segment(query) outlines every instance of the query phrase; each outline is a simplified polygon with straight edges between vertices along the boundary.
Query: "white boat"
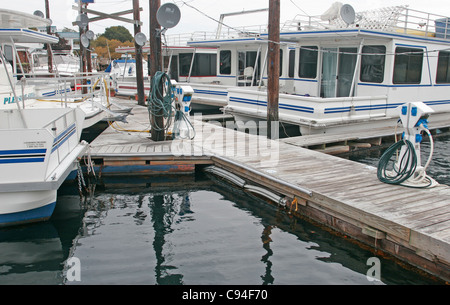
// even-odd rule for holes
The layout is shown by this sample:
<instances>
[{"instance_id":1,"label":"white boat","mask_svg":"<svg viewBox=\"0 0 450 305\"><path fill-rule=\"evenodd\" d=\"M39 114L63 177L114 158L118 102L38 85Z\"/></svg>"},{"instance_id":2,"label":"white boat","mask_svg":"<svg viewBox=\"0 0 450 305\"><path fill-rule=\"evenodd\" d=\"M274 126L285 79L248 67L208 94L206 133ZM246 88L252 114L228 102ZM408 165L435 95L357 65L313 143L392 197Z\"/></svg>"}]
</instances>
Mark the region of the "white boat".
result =
<instances>
[{"instance_id":1,"label":"white boat","mask_svg":"<svg viewBox=\"0 0 450 305\"><path fill-rule=\"evenodd\" d=\"M17 29L5 28L5 22L7 26L19 24L32 27L48 24L48 20L32 15L5 10L1 10L0 16L2 47L0 54L0 92L3 96L3 103L0 109L0 226L5 226L45 220L51 216L56 203L57 191L59 187L76 167L79 158L87 148L87 143L80 141L81 134L85 117L85 113L80 108L60 107L39 108L28 107L24 110L26 87L22 86L13 78L11 65L4 55L7 51L4 43L9 34L9 42L13 45L17 42L34 41L38 42L42 40L52 41L51 37L23 28ZM4 95L8 94L14 97L13 101ZM22 97L20 103L18 96Z\"/></svg>"},{"instance_id":2,"label":"white boat","mask_svg":"<svg viewBox=\"0 0 450 305\"><path fill-rule=\"evenodd\" d=\"M84 119L84 113L78 109L62 108L60 109L22 109L0 110L0 226L6 226L30 222L45 220L51 216L56 203L57 191L60 186L72 171L76 169L76 164L87 148L87 143L80 143L81 130Z\"/></svg>"},{"instance_id":3,"label":"white boat","mask_svg":"<svg viewBox=\"0 0 450 305\"><path fill-rule=\"evenodd\" d=\"M423 102L434 110L431 120L447 117L450 110L450 97L449 58L450 34L449 19L443 16L426 13L399 6L364 12L355 13L352 7L345 5L316 18L310 16L293 21L294 29L283 27L280 36L280 74L279 121L300 126L301 135L355 130L355 128L372 128L376 126L395 126L399 115L395 109L406 102ZM261 33L250 37L237 37L233 39L208 40L188 42L189 46L204 47L218 47L218 77L229 77L236 84L228 88L228 103L224 111L234 115L237 120L267 120L267 61L268 33ZM254 70L245 78L238 75L249 66Z\"/></svg>"},{"instance_id":4,"label":"white boat","mask_svg":"<svg viewBox=\"0 0 450 305\"><path fill-rule=\"evenodd\" d=\"M44 43L58 43L58 38L47 34L20 27L16 28L10 27L23 24L28 25L32 24L36 27L48 24L45 19L32 15L8 10L0 9L0 39L1 49L6 61L0 67L0 109L16 109L19 102L22 108L80 108L85 114L84 128L88 128L103 120L123 120L132 108L116 105L110 98L106 77L102 74L91 74L78 76L56 77L38 77L34 75L26 75L15 44ZM70 86L75 83L75 87Z\"/></svg>"},{"instance_id":5,"label":"white boat","mask_svg":"<svg viewBox=\"0 0 450 305\"><path fill-rule=\"evenodd\" d=\"M66 52L60 52L52 51L52 71L56 71L52 75L63 76L73 76L80 72L80 62L79 58L70 53ZM30 53L32 60L31 66L32 68L32 74L40 77L49 75L48 68L48 53L44 50L36 50Z\"/></svg>"},{"instance_id":6,"label":"white boat","mask_svg":"<svg viewBox=\"0 0 450 305\"><path fill-rule=\"evenodd\" d=\"M176 81L180 85L188 85L192 87L194 91L192 99L194 109L207 109L209 105L215 108L226 105L226 85L221 90L221 94L217 94L219 80L216 73L217 49L213 48L181 46L163 46L162 50L162 54L164 66L164 72L168 74L171 79ZM115 88L118 95L127 95L136 96L137 90L135 68L135 60L127 57L134 52L134 48L129 47L116 48L116 52L126 54L125 59L118 60L112 65L111 72L114 72ZM148 74L147 62L143 60L144 82L144 90L147 96L150 89L150 84ZM148 45L143 47L143 54L148 53L150 49ZM214 90L208 88L213 84ZM115 64L116 70L114 68Z\"/></svg>"}]
</instances>

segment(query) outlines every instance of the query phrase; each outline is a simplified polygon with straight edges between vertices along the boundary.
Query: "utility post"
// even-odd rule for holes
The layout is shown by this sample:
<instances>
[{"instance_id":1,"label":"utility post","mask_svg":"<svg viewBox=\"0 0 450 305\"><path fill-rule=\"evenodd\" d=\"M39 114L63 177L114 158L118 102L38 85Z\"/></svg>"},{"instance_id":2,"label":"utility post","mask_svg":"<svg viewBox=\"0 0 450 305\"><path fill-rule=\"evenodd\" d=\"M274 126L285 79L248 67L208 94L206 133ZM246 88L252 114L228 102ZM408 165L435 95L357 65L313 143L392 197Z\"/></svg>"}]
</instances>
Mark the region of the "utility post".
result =
<instances>
[{"instance_id":1,"label":"utility post","mask_svg":"<svg viewBox=\"0 0 450 305\"><path fill-rule=\"evenodd\" d=\"M150 18L150 66L149 73L151 77L154 77L157 71L162 71L161 32L161 27L157 20L157 12L160 6L160 0L149 0ZM154 141L163 141L165 136L164 131L164 119L162 113L162 108L159 113L151 112L152 114L150 119L152 128L151 133L151 139ZM151 87L152 92L158 89ZM162 88L159 88L158 92L162 92ZM157 97L162 100L162 96Z\"/></svg>"},{"instance_id":2,"label":"utility post","mask_svg":"<svg viewBox=\"0 0 450 305\"><path fill-rule=\"evenodd\" d=\"M136 70L137 92L138 101L138 105L144 106L145 104L144 81L143 74L142 47L135 40L135 50ZM139 0L133 0L133 19L135 20L134 27L134 35L141 32L141 27L139 23L140 19Z\"/></svg>"},{"instance_id":3,"label":"utility post","mask_svg":"<svg viewBox=\"0 0 450 305\"><path fill-rule=\"evenodd\" d=\"M53 73L53 61L51 49L51 45L49 44L47 44L48 63L48 71L50 74ZM45 4L46 16L47 19L50 19L50 15L49 0L45 0ZM50 25L48 26L47 27L47 34L51 34L51 25Z\"/></svg>"},{"instance_id":4,"label":"utility post","mask_svg":"<svg viewBox=\"0 0 450 305\"><path fill-rule=\"evenodd\" d=\"M268 50L269 54L268 59L268 91L267 98L268 96L267 117L267 135L269 139L276 135L272 135L272 125L276 126L278 124L272 124L279 121L279 82L280 60L280 48L279 44L280 40L280 0L269 0L269 15L268 26L269 36ZM277 135L278 130L276 132Z\"/></svg>"},{"instance_id":5,"label":"utility post","mask_svg":"<svg viewBox=\"0 0 450 305\"><path fill-rule=\"evenodd\" d=\"M88 48L86 48L86 60L87 72L92 73L92 58L91 51L88 46ZM89 31L89 23L86 28L86 32ZM87 3L86 6L87 8Z\"/></svg>"},{"instance_id":6,"label":"utility post","mask_svg":"<svg viewBox=\"0 0 450 305\"><path fill-rule=\"evenodd\" d=\"M86 87L87 83L85 78L84 78L86 71L86 49L81 42L81 37L86 31L87 30L80 25L79 27L80 43L80 71L82 74L82 93L85 94L87 93L87 89ZM78 12L80 16L82 13L82 6L83 2L80 0L78 0ZM87 3L86 6L87 8Z\"/></svg>"}]
</instances>

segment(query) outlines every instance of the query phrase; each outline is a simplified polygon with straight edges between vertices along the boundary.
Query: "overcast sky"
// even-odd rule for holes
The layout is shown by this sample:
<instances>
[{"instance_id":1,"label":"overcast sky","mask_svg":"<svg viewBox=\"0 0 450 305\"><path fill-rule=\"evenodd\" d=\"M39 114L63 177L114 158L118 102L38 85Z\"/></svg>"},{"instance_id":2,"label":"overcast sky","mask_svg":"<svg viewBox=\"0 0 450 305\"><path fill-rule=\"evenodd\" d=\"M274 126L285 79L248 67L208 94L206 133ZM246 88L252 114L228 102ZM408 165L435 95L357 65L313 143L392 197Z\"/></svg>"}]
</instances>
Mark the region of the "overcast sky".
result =
<instances>
[{"instance_id":1,"label":"overcast sky","mask_svg":"<svg viewBox=\"0 0 450 305\"><path fill-rule=\"evenodd\" d=\"M269 0L221 0L161 0L162 4L169 2L177 4L181 11L181 20L177 26L168 30L166 34L190 33L196 31L216 32L217 22L211 19L219 20L220 14L266 8L269 4ZM450 16L450 0L348 0L341 3L352 5L355 11L359 11L396 5L409 5L409 8L436 14ZM292 19L298 14L316 16L325 12L336 1L332 0L281 0L281 21ZM76 5L75 0L49 0L50 6L50 18L59 30L65 27L76 29L71 25L78 13L71 6ZM88 9L109 13L115 13L132 8L132 0L95 0L94 4L89 4ZM32 14L36 10L40 10L45 13L45 0L12 0L2 4L3 9L16 10ZM226 25L237 27L263 24L267 23L268 13L264 12L234 17L227 17L224 21ZM135 34L131 24L113 20L104 20L91 23L89 28L97 34L102 34L108 26L122 25L128 28L131 34ZM148 36L149 30L149 0L140 0L140 6L144 9L141 13L141 19L143 23L142 32ZM132 14L122 16L132 19Z\"/></svg>"}]
</instances>

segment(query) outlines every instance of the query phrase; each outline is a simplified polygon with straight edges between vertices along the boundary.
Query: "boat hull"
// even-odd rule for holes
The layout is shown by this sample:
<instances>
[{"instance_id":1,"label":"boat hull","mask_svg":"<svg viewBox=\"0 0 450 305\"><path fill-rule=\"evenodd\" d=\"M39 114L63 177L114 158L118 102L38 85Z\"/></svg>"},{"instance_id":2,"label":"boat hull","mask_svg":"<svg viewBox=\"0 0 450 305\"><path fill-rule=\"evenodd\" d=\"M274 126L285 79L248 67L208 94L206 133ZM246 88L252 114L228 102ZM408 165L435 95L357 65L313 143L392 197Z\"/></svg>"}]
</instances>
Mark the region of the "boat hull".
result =
<instances>
[{"instance_id":1,"label":"boat hull","mask_svg":"<svg viewBox=\"0 0 450 305\"><path fill-rule=\"evenodd\" d=\"M54 210L56 204L57 190L49 190L47 191L12 192L6 193L0 193L0 202L3 202L0 206L0 227L10 226L48 220L51 216Z\"/></svg>"}]
</instances>

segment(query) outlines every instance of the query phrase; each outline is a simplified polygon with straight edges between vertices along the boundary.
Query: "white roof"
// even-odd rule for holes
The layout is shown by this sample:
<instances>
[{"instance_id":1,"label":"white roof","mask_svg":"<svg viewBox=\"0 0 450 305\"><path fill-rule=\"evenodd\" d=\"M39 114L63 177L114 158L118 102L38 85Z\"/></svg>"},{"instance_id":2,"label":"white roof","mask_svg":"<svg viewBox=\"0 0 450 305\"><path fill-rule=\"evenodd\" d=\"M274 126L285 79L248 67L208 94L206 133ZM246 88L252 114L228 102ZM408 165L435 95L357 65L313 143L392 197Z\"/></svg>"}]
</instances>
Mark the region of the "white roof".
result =
<instances>
[{"instance_id":1,"label":"white roof","mask_svg":"<svg viewBox=\"0 0 450 305\"><path fill-rule=\"evenodd\" d=\"M0 42L11 43L11 37L15 43L58 43L59 39L58 37L46 34L47 33L42 33L27 29L4 29L0 28Z\"/></svg>"},{"instance_id":2,"label":"white roof","mask_svg":"<svg viewBox=\"0 0 450 305\"><path fill-rule=\"evenodd\" d=\"M0 28L19 28L42 27L51 26L51 21L47 19L39 17L35 15L16 11L4 9L0 9Z\"/></svg>"}]
</instances>

